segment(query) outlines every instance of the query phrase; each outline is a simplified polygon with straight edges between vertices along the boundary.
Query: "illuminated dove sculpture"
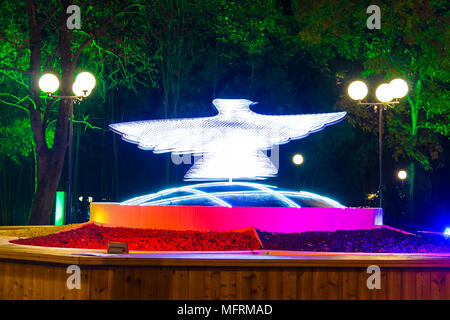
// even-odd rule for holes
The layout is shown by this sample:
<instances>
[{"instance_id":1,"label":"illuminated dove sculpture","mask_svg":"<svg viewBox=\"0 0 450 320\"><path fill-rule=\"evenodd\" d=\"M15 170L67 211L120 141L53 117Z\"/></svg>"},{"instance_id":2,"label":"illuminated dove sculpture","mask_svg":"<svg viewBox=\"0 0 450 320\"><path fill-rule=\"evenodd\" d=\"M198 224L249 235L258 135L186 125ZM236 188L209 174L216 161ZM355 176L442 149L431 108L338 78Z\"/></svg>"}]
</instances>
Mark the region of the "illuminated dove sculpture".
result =
<instances>
[{"instance_id":1,"label":"illuminated dove sculpture","mask_svg":"<svg viewBox=\"0 0 450 320\"><path fill-rule=\"evenodd\" d=\"M328 125L336 123L344 119L346 112L294 115L265 115L256 113L250 110L250 106L257 103L244 99L214 99L213 104L218 111L218 115L210 117L187 118L139 121L111 124L109 129L121 135L123 140L137 144L139 148L146 150L152 150L156 153L170 152L174 155L194 154L194 164L185 175L185 180L263 179L277 175L278 167L268 158L267 151L280 144L286 143L291 140L303 138L313 132L319 131Z\"/></svg>"}]
</instances>

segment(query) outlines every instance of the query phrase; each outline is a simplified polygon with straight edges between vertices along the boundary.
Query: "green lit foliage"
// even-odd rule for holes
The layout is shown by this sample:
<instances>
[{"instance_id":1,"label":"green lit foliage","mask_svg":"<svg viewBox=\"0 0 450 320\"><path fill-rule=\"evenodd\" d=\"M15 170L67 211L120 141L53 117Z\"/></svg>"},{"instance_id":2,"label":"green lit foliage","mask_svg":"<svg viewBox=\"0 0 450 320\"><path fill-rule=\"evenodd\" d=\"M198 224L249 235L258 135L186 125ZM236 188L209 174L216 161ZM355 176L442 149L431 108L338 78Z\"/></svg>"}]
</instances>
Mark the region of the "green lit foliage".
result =
<instances>
[{"instance_id":1,"label":"green lit foliage","mask_svg":"<svg viewBox=\"0 0 450 320\"><path fill-rule=\"evenodd\" d=\"M67 122L71 108L67 100L50 98L36 90L36 84L41 73L52 72L59 77L61 85L57 94L69 95L73 77L82 70L89 70L97 76L97 87L90 98L79 104L75 104L74 119L75 130L81 134L85 130L77 130L77 126L81 124L85 128L96 129L105 128L110 120L109 110L104 110L110 91L121 86L136 91L138 86L155 85L155 73L152 54L143 49L143 38L135 32L144 22L146 18L142 11L142 1L111 1L106 6L104 1L78 1L74 3L82 9L81 30L64 29L67 16L66 9L71 3L67 1L54 1L31 0L26 2L4 1L0 2L0 25L5 28L0 29L0 80L2 84L0 91L0 107L3 114L6 108L17 110L13 119L9 119L1 134L6 135L15 131L14 139L2 146L5 153L16 162L30 155L29 149L33 150L37 191L33 206L32 220L36 223L48 223L53 198L61 173L67 141ZM32 130L24 130L27 119ZM12 152L18 150L20 157ZM22 146L28 143L28 149Z\"/></svg>"},{"instance_id":2,"label":"green lit foliage","mask_svg":"<svg viewBox=\"0 0 450 320\"><path fill-rule=\"evenodd\" d=\"M406 79L410 87L409 95L393 110L387 112L387 142L395 159L411 159L417 161L425 168L431 168L431 161L435 159L442 150L437 134L448 136L450 122L448 84L450 69L447 48L449 41L449 16L444 1L423 0L421 1L404 1L380 3L381 13L381 30L369 30L366 26L368 2L352 1L341 2L337 1L297 1L296 17L301 25L299 39L303 47L314 52L315 58L326 68L340 57L361 64L363 69L362 76L373 82L369 89L374 91L378 83L398 77ZM350 121L363 128L371 127L375 128L376 122L369 120L375 117L368 111L355 106L344 96L340 102L340 106L350 111ZM347 72L344 68L343 95L349 82L358 75Z\"/></svg>"},{"instance_id":3,"label":"green lit foliage","mask_svg":"<svg viewBox=\"0 0 450 320\"><path fill-rule=\"evenodd\" d=\"M191 1L168 0L166 1L155 1L147 2L143 7L142 12L145 16L145 20L139 29L144 40L145 50L151 54L155 63L158 74L156 79L158 87L162 89L162 100L165 117L173 117L177 115L182 96L195 89L195 85L200 79L208 78L211 72L207 63L211 60L212 48L214 41L213 28L219 7L216 1L211 0Z\"/></svg>"},{"instance_id":4,"label":"green lit foliage","mask_svg":"<svg viewBox=\"0 0 450 320\"><path fill-rule=\"evenodd\" d=\"M265 2L250 0L252 1L224 1L222 9L217 18L218 22L216 30L219 35L219 39L224 42L233 42L244 46L246 50L249 54L260 54L272 46L271 38L278 36L283 32L283 25L281 22L283 18L280 11L275 6L276 1L263 1Z\"/></svg>"},{"instance_id":5,"label":"green lit foliage","mask_svg":"<svg viewBox=\"0 0 450 320\"><path fill-rule=\"evenodd\" d=\"M25 119L17 119L13 121L8 123L3 123L0 127L0 154L8 158L18 164L22 163L32 152L32 135L31 128L29 122Z\"/></svg>"}]
</instances>

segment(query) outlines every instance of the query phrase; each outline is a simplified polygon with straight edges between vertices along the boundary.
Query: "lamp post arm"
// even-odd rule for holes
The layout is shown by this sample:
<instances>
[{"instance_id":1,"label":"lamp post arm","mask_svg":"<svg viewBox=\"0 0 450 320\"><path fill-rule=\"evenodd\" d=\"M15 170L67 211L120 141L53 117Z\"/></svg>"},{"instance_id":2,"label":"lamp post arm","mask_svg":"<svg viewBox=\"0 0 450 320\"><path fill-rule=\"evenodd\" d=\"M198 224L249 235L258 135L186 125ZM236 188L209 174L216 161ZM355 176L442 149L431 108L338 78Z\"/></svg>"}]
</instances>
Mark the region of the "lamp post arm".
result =
<instances>
[{"instance_id":1,"label":"lamp post arm","mask_svg":"<svg viewBox=\"0 0 450 320\"><path fill-rule=\"evenodd\" d=\"M399 104L399 101L397 100L392 101L388 102L365 102L360 100L356 103L359 105L374 106L387 106L397 104Z\"/></svg>"}]
</instances>

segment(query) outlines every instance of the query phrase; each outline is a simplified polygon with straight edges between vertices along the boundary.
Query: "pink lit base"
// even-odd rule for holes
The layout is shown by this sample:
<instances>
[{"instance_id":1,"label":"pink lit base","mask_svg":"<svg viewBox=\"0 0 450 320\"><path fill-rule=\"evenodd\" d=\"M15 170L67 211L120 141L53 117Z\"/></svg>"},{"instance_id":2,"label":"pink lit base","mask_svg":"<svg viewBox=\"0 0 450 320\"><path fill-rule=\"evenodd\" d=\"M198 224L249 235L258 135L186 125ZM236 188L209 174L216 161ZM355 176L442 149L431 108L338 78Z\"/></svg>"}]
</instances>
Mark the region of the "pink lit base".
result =
<instances>
[{"instance_id":1,"label":"pink lit base","mask_svg":"<svg viewBox=\"0 0 450 320\"><path fill-rule=\"evenodd\" d=\"M383 224L382 209L376 208L302 208L280 207L210 207L188 206L137 206L121 205L117 203L90 203L90 220L108 225L135 228L145 228L179 230L214 231L224 231L252 227L265 231L272 232L292 233L310 231L325 231L371 229L379 227Z\"/></svg>"}]
</instances>

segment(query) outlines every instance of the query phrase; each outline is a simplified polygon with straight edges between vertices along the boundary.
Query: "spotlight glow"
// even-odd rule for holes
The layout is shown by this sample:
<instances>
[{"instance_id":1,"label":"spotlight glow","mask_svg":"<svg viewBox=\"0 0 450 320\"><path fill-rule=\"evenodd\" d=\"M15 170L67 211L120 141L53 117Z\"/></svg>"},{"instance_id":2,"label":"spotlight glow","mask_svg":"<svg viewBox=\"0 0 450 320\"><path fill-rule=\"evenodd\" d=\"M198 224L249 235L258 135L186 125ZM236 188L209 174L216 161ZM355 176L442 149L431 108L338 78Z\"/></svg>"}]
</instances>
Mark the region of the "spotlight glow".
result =
<instances>
[{"instance_id":1,"label":"spotlight glow","mask_svg":"<svg viewBox=\"0 0 450 320\"><path fill-rule=\"evenodd\" d=\"M258 114L250 110L250 106L256 103L245 99L216 99L212 102L220 114L210 117L183 119L155 120L119 123L110 125L111 130L121 135L125 141L137 144L139 148L146 150L152 150L156 153L171 152L175 154L188 154L203 155L185 175L185 179L196 180L249 179L257 179L266 178L277 174L278 169L263 151L271 150L274 146L305 137L311 133L322 130L325 126L340 122L345 116L347 112L297 115L266 115Z\"/></svg>"},{"instance_id":2,"label":"spotlight glow","mask_svg":"<svg viewBox=\"0 0 450 320\"><path fill-rule=\"evenodd\" d=\"M404 170L399 170L397 174L397 175L400 180L405 180L407 177L407 172Z\"/></svg>"},{"instance_id":3,"label":"spotlight glow","mask_svg":"<svg viewBox=\"0 0 450 320\"><path fill-rule=\"evenodd\" d=\"M292 159L293 163L296 165L301 165L304 161L304 157L300 154L295 154Z\"/></svg>"},{"instance_id":4,"label":"spotlight glow","mask_svg":"<svg viewBox=\"0 0 450 320\"><path fill-rule=\"evenodd\" d=\"M348 90L348 95L354 100L361 100L365 98L367 96L368 92L368 88L366 84L364 82L360 81L354 81L349 85Z\"/></svg>"},{"instance_id":5,"label":"spotlight glow","mask_svg":"<svg viewBox=\"0 0 450 320\"><path fill-rule=\"evenodd\" d=\"M450 236L450 227L446 227L444 231L444 235L446 236Z\"/></svg>"}]
</instances>

